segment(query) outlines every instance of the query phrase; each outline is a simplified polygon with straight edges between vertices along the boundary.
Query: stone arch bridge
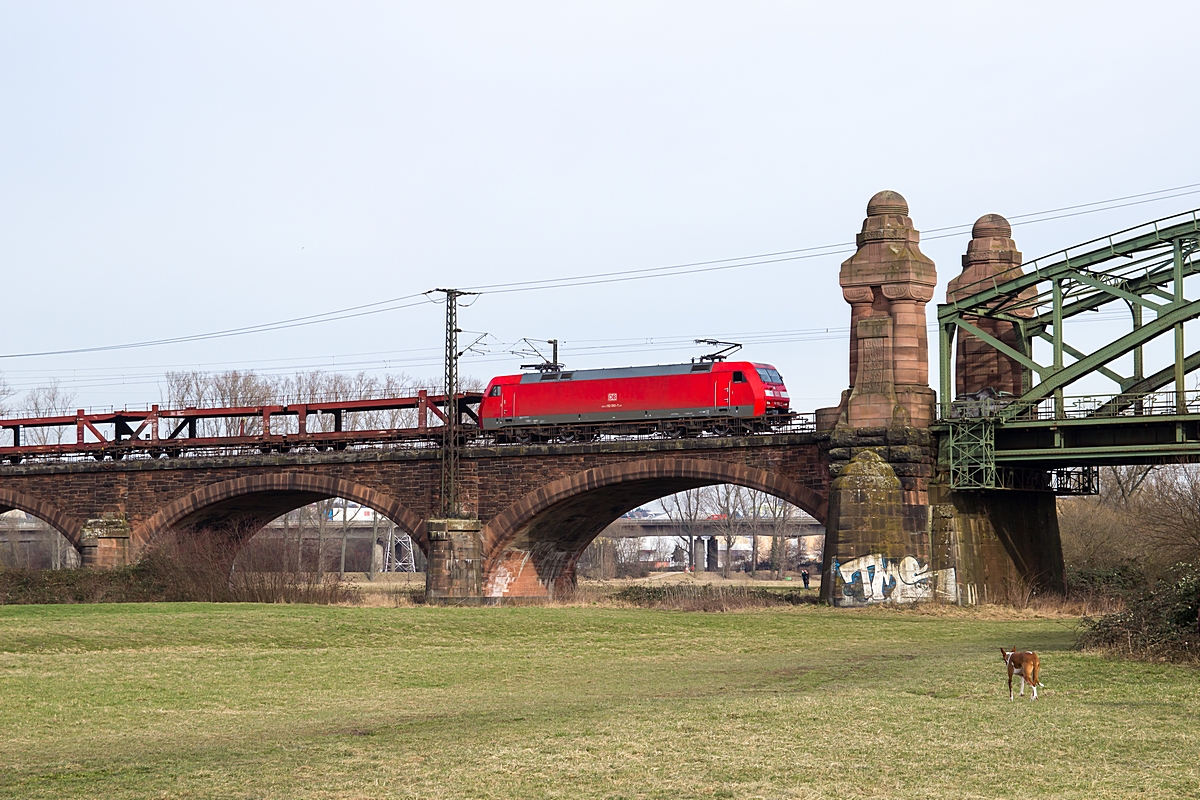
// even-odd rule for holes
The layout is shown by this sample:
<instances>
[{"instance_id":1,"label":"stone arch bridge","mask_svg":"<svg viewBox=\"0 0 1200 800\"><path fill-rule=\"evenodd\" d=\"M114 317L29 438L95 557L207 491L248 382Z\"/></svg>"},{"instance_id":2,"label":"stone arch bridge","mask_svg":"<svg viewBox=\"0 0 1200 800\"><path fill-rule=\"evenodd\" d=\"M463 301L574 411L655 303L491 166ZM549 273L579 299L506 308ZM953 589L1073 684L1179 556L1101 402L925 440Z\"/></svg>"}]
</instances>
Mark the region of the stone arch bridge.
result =
<instances>
[{"instance_id":1,"label":"stone arch bridge","mask_svg":"<svg viewBox=\"0 0 1200 800\"><path fill-rule=\"evenodd\" d=\"M466 511L479 519L478 552L464 556L477 559L482 595L492 598L554 597L573 586L575 562L592 539L611 522L637 506L678 491L721 483L734 483L782 497L824 522L829 482L827 435L793 433L765 436L467 448L461 453L459 494ZM439 450L430 448L130 460L27 463L0 467L0 510L19 509L47 521L81 551L85 566L116 566L133 560L159 533L168 530L234 529L251 532L288 511L330 497L343 497L375 509L407 531L428 556L432 542L427 520L439 511L440 467Z\"/></svg>"}]
</instances>

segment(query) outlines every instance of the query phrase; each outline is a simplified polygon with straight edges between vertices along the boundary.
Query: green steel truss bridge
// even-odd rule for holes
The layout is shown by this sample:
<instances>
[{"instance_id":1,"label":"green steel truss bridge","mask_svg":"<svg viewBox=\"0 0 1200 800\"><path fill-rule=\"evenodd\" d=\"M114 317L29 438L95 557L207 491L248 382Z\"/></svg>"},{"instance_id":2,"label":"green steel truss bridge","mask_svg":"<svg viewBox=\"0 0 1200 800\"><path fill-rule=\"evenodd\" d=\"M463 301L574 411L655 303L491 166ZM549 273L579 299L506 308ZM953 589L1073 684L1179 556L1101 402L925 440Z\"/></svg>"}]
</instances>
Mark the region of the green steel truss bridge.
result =
<instances>
[{"instance_id":1,"label":"green steel truss bridge","mask_svg":"<svg viewBox=\"0 0 1200 800\"><path fill-rule=\"evenodd\" d=\"M1185 294L1185 279L1200 272L1200 209L1115 233L1023 264L1020 277L976 284L976 294L938 306L940 364L939 463L955 489L1052 489L1062 494L1093 493L1096 489L1099 466L1200 460L1200 392L1185 389L1187 375L1200 367L1200 350L1186 352L1183 323L1200 316L1200 299ZM959 330L980 338L1020 365L1023 390L1019 397L972 397L953 400L952 346ZM1097 314L1126 320L1125 333L1093 349L1072 346L1068 335L1081 333L1077 323ZM1113 385L1113 392L1101 395L1067 395L1072 384L1100 375ZM980 327L980 319L1011 323L1014 334L1003 341ZM1132 373L1119 373L1114 363L1132 353ZM1147 356L1161 358L1162 366L1147 374ZM1169 348L1174 355L1168 363L1163 356Z\"/></svg>"}]
</instances>

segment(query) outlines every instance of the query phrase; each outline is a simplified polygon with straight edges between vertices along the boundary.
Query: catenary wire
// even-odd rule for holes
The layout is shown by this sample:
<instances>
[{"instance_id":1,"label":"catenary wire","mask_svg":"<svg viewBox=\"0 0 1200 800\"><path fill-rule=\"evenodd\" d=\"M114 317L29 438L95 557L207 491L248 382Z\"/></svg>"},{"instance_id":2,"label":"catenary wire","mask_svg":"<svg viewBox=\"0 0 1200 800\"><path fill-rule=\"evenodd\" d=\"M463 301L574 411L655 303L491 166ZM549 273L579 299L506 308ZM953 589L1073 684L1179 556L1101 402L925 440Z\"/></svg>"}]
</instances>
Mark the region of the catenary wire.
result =
<instances>
[{"instance_id":1,"label":"catenary wire","mask_svg":"<svg viewBox=\"0 0 1200 800\"><path fill-rule=\"evenodd\" d=\"M602 284L718 271L844 254L854 243L838 243L732 258L553 279L470 286L465 288L496 294ZM109 345L1 354L0 359L7 359L104 352L210 340L286 329L370 315L414 307L429 301L396 305L402 301L426 296L425 292L272 322L199 334ZM1127 207L1200 193L1200 183L1018 215L1012 218L1026 220L1015 224L1027 224ZM971 226L965 224L931 229L931 232L965 229ZM955 232L925 238L938 239L962 234ZM1044 216L1074 209L1087 209L1052 217Z\"/></svg>"}]
</instances>

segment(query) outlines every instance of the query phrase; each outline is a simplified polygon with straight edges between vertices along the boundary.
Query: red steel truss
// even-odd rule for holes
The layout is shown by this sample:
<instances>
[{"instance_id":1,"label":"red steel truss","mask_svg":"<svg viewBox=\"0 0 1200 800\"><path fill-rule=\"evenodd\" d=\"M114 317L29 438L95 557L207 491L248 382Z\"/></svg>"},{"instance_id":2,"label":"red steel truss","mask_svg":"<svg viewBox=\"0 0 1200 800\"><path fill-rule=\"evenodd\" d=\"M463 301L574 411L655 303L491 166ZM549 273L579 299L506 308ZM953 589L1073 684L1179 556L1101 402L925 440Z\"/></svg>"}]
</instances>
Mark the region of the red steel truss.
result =
<instances>
[{"instance_id":1,"label":"red steel truss","mask_svg":"<svg viewBox=\"0 0 1200 800\"><path fill-rule=\"evenodd\" d=\"M236 452L284 452L299 448L335 450L351 446L397 442L440 441L445 420L446 397L421 391L414 397L218 408L161 409L156 404L145 410L127 410L90 414L81 409L73 415L0 419L0 430L10 430L14 444L0 447L0 458L16 464L28 458L90 457L95 458L155 457ZM348 414L397 410L416 410L417 427L363 430L347 423ZM464 418L459 424L478 426L477 409L483 394L459 393L457 405ZM56 439L68 428L74 428L73 442L26 444L31 429L57 429ZM200 435L201 422L214 420L240 420L236 435ZM309 417L323 414L333 425L311 426ZM245 434L247 420L261 422L261 433ZM296 426L271 424L280 418L295 417ZM313 427L332 429L309 430Z\"/></svg>"}]
</instances>

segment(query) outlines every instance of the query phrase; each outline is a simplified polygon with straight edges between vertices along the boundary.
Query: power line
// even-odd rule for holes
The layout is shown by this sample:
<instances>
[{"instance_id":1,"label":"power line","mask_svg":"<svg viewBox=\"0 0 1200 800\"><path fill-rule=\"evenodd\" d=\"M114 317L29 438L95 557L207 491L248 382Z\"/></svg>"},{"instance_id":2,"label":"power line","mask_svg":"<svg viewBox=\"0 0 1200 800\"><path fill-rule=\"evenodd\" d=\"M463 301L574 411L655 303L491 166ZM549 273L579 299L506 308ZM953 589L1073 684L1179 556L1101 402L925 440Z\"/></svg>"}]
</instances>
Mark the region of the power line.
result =
<instances>
[{"instance_id":1,"label":"power line","mask_svg":"<svg viewBox=\"0 0 1200 800\"><path fill-rule=\"evenodd\" d=\"M739 257L557 278L471 286L466 289L494 294L594 285L713 272L852 253L853 241L772 252ZM423 305L427 298L410 304L402 301L425 297L427 293L416 293L330 311L259 324L204 333L119 344L0 354L0 359L7 359L106 352L211 340L287 329L394 311ZM1200 182L1176 187L1013 216L1016 225L1031 224L1138 205L1200 193ZM962 224L928 230L927 241L961 235L972 225Z\"/></svg>"},{"instance_id":2,"label":"power line","mask_svg":"<svg viewBox=\"0 0 1200 800\"><path fill-rule=\"evenodd\" d=\"M683 275L792 261L853 252L857 244L852 241L812 247L758 254L743 257L686 263L667 266L597 273L589 275L473 286L470 288L494 294L545 288L558 288L642 279L644 277L664 277L670 275ZM1190 195L1200 194L1200 183L1167 189L1013 216L1010 220L1026 220L1013 225L1023 225L1120 208ZM974 222L926 230L922 235L925 240L948 238L962 234L972 228ZM1119 205L1040 219L1030 218L1093 206L1105 205L1186 189L1192 189L1164 197L1155 197ZM932 237L924 234L955 231Z\"/></svg>"},{"instance_id":3,"label":"power line","mask_svg":"<svg viewBox=\"0 0 1200 800\"><path fill-rule=\"evenodd\" d=\"M362 372L382 372L399 369L433 367L441 364L440 348L426 348L410 351L390 351L332 355L300 364L254 369L254 373L261 375L283 375L305 369L352 369ZM563 341L563 354L585 359L651 353L693 352L695 335L683 336L623 337ZM748 345L758 345L845 340L849 332L848 326L825 326L815 328L756 331L721 332L717 335L738 340ZM108 374L90 375L77 379L63 381L61 385L78 389L97 389L117 387L161 386L162 372L106 370ZM464 353L463 360L475 365L511 363L512 357L508 350L516 343L499 343L492 352ZM1124 311L1105 311L1087 315L1076 322L1101 322L1125 317ZM21 390L42 385L38 379L31 377L11 382L12 389ZM380 354L397 356L393 358L362 358ZM932 332L937 332L936 322L926 326Z\"/></svg>"},{"instance_id":4,"label":"power line","mask_svg":"<svg viewBox=\"0 0 1200 800\"><path fill-rule=\"evenodd\" d=\"M0 358L17 358L89 353L121 350L216 339L279 330L409 308L425 304L425 302L411 303L346 314L357 309L383 305L414 297L421 297L419 293L389 300L319 314L309 315L292 319L207 333L138 342L35 352L0 354Z\"/></svg>"}]
</instances>

